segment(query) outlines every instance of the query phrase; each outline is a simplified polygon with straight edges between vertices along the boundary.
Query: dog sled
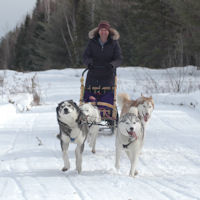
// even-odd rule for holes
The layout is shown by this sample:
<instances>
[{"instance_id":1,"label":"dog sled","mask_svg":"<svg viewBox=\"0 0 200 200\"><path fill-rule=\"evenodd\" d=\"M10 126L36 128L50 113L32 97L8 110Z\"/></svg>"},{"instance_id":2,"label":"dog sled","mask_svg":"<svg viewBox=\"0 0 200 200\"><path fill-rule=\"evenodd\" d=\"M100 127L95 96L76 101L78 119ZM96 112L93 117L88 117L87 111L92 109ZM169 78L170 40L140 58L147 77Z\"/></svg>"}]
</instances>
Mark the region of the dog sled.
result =
<instances>
[{"instance_id":1,"label":"dog sled","mask_svg":"<svg viewBox=\"0 0 200 200\"><path fill-rule=\"evenodd\" d=\"M100 126L100 132L103 131L103 133L108 130L110 130L111 134L114 134L118 119L118 115L116 103L116 96L117 82L117 78L115 75L114 85L112 86L93 86L91 85L87 88L85 88L84 79L84 75L88 68L86 68L83 72L81 77L80 98L80 106L84 103L89 103L89 101L92 105L97 106L101 116L101 122L102 123L96 124Z\"/></svg>"}]
</instances>

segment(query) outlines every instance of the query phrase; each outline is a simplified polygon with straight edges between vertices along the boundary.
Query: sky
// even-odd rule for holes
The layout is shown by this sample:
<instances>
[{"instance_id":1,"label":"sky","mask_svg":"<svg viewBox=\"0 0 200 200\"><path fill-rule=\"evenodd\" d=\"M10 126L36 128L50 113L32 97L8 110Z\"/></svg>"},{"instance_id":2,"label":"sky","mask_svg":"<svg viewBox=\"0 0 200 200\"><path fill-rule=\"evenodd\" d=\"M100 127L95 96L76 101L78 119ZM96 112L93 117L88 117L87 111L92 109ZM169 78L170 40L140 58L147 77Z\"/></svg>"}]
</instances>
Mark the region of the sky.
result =
<instances>
[{"instance_id":1,"label":"sky","mask_svg":"<svg viewBox=\"0 0 200 200\"><path fill-rule=\"evenodd\" d=\"M22 23L27 13L31 13L35 5L36 1L37 0L0 0L0 38L5 35L5 34L11 30L12 30L18 25Z\"/></svg>"}]
</instances>

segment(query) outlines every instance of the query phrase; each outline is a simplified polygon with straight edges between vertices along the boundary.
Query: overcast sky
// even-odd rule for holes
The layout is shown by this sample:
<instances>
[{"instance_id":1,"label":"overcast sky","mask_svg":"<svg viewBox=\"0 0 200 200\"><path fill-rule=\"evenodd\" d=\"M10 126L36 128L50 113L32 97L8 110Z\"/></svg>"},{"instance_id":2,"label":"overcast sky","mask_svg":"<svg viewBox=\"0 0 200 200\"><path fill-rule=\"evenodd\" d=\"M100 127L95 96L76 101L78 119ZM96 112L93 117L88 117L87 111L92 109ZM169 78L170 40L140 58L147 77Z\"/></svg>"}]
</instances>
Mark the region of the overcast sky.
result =
<instances>
[{"instance_id":1,"label":"overcast sky","mask_svg":"<svg viewBox=\"0 0 200 200\"><path fill-rule=\"evenodd\" d=\"M36 1L37 0L0 0L0 38L5 35L8 31L12 30L17 25L21 24L21 23L24 19L27 13L31 13L35 5Z\"/></svg>"}]
</instances>

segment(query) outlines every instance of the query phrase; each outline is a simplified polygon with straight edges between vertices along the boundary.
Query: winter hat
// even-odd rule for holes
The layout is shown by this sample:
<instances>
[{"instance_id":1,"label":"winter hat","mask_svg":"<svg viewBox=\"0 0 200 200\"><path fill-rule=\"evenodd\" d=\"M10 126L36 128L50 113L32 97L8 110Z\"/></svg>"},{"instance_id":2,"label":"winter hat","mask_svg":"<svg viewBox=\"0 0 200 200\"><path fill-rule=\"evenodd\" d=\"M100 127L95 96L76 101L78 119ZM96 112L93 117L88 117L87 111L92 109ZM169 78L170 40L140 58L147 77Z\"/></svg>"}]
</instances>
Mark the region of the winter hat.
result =
<instances>
[{"instance_id":1,"label":"winter hat","mask_svg":"<svg viewBox=\"0 0 200 200\"><path fill-rule=\"evenodd\" d=\"M102 28L104 28L108 30L109 31L111 27L109 23L110 22L105 21L101 21L98 26L98 31Z\"/></svg>"}]
</instances>

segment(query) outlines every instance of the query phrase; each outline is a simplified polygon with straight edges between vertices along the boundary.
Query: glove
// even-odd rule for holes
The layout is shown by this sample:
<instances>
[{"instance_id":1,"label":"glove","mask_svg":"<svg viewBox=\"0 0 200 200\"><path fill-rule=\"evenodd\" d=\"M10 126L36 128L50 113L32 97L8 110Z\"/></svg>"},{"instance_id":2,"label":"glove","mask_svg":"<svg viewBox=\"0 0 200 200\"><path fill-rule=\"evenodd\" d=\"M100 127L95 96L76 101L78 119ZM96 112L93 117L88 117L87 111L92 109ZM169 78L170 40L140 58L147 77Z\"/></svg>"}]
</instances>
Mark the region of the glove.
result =
<instances>
[{"instance_id":1,"label":"glove","mask_svg":"<svg viewBox=\"0 0 200 200\"><path fill-rule=\"evenodd\" d=\"M89 70L95 69L94 68L93 64L89 63L87 67L88 67Z\"/></svg>"}]
</instances>

